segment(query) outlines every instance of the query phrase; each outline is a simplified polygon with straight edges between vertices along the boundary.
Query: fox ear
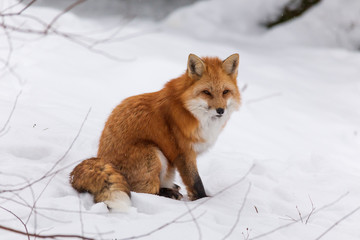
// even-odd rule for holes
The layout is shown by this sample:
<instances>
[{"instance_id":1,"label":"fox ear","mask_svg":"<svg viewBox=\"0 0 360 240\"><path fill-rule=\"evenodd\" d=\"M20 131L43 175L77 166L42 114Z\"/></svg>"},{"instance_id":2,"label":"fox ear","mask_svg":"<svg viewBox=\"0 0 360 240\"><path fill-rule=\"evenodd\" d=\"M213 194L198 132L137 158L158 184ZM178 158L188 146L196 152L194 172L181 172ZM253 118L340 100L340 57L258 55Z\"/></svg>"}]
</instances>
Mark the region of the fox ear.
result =
<instances>
[{"instance_id":1,"label":"fox ear","mask_svg":"<svg viewBox=\"0 0 360 240\"><path fill-rule=\"evenodd\" d=\"M238 66L239 62L239 54L235 53L236 54L233 54L224 60L222 66L225 72L229 75L236 75L237 73Z\"/></svg>"},{"instance_id":2,"label":"fox ear","mask_svg":"<svg viewBox=\"0 0 360 240\"><path fill-rule=\"evenodd\" d=\"M199 79L202 75L205 69L205 63L197 56L193 54L190 54L188 58L187 71L189 76L193 79Z\"/></svg>"}]
</instances>

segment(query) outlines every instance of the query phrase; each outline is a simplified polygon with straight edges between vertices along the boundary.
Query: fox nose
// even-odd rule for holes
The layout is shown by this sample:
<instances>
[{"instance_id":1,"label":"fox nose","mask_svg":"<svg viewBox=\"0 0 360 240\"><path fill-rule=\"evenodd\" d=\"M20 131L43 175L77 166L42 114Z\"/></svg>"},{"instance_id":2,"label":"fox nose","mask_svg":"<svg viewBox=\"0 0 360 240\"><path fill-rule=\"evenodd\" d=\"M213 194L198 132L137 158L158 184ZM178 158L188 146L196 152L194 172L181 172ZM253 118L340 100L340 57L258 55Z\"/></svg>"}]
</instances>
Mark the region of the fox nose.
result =
<instances>
[{"instance_id":1,"label":"fox nose","mask_svg":"<svg viewBox=\"0 0 360 240\"><path fill-rule=\"evenodd\" d=\"M217 107L216 112L221 115L222 114L224 113L224 109L222 108L218 108Z\"/></svg>"}]
</instances>

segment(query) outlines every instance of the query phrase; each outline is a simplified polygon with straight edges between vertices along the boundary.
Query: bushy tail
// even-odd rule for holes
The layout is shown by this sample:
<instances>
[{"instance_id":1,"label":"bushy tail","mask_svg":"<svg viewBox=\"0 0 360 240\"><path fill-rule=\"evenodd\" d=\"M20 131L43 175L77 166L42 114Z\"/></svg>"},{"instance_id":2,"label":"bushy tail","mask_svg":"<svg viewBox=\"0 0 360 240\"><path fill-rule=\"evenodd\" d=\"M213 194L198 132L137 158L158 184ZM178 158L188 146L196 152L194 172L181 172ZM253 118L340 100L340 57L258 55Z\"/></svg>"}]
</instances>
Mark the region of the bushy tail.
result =
<instances>
[{"instance_id":1,"label":"bushy tail","mask_svg":"<svg viewBox=\"0 0 360 240\"><path fill-rule=\"evenodd\" d=\"M120 172L109 163L105 163L101 158L91 158L86 160L85 160L75 167L73 171L70 174L70 182L74 189L80 192L88 192L94 195L95 202L104 202L110 208L120 211L126 211L131 207L130 194L130 188L126 180Z\"/></svg>"}]
</instances>

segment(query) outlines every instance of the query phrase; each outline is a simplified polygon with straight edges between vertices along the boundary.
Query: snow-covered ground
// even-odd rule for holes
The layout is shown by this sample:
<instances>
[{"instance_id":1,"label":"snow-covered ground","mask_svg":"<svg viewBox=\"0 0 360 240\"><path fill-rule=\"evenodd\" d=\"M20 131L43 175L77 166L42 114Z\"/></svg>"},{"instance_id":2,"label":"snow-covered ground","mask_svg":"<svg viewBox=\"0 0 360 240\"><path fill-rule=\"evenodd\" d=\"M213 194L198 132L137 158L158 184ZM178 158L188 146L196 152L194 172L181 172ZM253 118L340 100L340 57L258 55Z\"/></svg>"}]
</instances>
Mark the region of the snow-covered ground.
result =
<instances>
[{"instance_id":1,"label":"snow-covered ground","mask_svg":"<svg viewBox=\"0 0 360 240\"><path fill-rule=\"evenodd\" d=\"M137 20L129 23L114 16L95 18L80 18L70 13L64 14L55 25L57 29L99 39L111 37L111 41L97 44L92 50L60 36L41 37L34 35L13 33L12 45L8 44L7 34L0 34L0 57L5 60L10 56L10 68L3 67L0 77L0 226L26 231L22 221L26 224L28 232L44 235L73 234L100 239L170 239L264 239L268 240L311 239L360 239L360 184L360 55L359 51L360 3L356 0L325 0L298 19L270 30L262 28L263 19L272 18L287 1L214 0L201 2L178 10L160 23ZM127 96L159 90L169 79L177 77L185 71L188 53L224 57L236 52L240 54L238 85L242 88L242 108L234 114L213 148L198 158L198 166L206 191L211 197L193 202L173 200L153 195L132 193L133 210L126 214L109 212L103 203L94 204L89 194L79 194L68 184L68 176L73 167L82 160L96 155L100 133L111 110ZM49 20L58 14L60 10L44 7L31 7L28 13ZM26 239L28 237L0 229L0 239ZM177 176L177 183L182 186L181 180ZM10 45L13 53L8 55ZM105 53L120 59L115 60ZM22 22L15 23L24 26Z\"/></svg>"}]
</instances>

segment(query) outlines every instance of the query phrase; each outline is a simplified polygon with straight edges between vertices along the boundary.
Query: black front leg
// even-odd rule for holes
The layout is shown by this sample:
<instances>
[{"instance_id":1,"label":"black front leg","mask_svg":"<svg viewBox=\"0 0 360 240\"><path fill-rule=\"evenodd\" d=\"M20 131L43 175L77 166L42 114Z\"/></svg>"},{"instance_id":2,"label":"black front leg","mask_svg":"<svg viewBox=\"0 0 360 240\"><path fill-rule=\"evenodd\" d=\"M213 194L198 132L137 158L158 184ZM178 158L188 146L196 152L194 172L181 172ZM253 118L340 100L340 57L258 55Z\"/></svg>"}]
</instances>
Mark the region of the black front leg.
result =
<instances>
[{"instance_id":1,"label":"black front leg","mask_svg":"<svg viewBox=\"0 0 360 240\"><path fill-rule=\"evenodd\" d=\"M195 176L194 187L193 185L194 192L191 198L193 200L199 199L205 197L207 197L202 181L199 175L197 174L196 178Z\"/></svg>"},{"instance_id":2,"label":"black front leg","mask_svg":"<svg viewBox=\"0 0 360 240\"><path fill-rule=\"evenodd\" d=\"M196 153L192 151L187 154L183 154L178 156L174 163L178 170L183 181L186 186L186 187L188 194L190 200L194 200L205 197L207 196L201 179L198 173L196 161Z\"/></svg>"}]
</instances>

